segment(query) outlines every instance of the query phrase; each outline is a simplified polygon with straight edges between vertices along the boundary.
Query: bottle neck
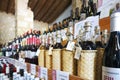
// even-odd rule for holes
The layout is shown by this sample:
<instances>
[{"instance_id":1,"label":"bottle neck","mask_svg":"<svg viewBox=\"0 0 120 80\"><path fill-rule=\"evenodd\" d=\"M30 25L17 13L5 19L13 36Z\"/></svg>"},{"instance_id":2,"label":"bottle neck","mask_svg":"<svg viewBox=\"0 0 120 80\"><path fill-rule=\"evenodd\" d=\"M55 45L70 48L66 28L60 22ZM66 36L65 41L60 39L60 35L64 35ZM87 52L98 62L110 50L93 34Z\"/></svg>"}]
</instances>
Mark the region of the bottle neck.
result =
<instances>
[{"instance_id":1,"label":"bottle neck","mask_svg":"<svg viewBox=\"0 0 120 80\"><path fill-rule=\"evenodd\" d=\"M116 49L114 50L119 49L120 49L120 31L113 31L115 32L111 32L110 35L110 36L107 46L112 46L114 48Z\"/></svg>"},{"instance_id":2,"label":"bottle neck","mask_svg":"<svg viewBox=\"0 0 120 80\"><path fill-rule=\"evenodd\" d=\"M57 34L56 39L57 37L56 42L57 43L61 43L61 34L60 30L57 31Z\"/></svg>"}]
</instances>

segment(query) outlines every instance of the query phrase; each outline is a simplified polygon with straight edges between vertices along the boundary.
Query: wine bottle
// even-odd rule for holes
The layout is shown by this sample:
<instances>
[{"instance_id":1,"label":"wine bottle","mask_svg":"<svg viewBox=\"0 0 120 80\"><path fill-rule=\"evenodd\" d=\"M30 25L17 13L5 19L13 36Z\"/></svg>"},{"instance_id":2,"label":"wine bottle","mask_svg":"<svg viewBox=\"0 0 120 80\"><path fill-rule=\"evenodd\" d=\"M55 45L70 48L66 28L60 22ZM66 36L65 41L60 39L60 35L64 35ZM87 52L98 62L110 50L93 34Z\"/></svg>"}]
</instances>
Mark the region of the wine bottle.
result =
<instances>
[{"instance_id":1,"label":"wine bottle","mask_svg":"<svg viewBox=\"0 0 120 80\"><path fill-rule=\"evenodd\" d=\"M85 27L85 31L83 33L82 41L81 45L83 50L96 50L96 45L94 44L92 38L93 40L93 35L91 31L91 27L92 27L90 22L85 22L84 29Z\"/></svg>"},{"instance_id":2,"label":"wine bottle","mask_svg":"<svg viewBox=\"0 0 120 80\"><path fill-rule=\"evenodd\" d=\"M107 37L109 37L108 32L108 30L106 29L102 31L102 43L104 47L105 48L109 38Z\"/></svg>"},{"instance_id":3,"label":"wine bottle","mask_svg":"<svg viewBox=\"0 0 120 80\"><path fill-rule=\"evenodd\" d=\"M60 28L57 24L57 30L56 34L57 32L56 39L57 37L56 42L56 44L52 47L55 49L62 49L61 39L61 35Z\"/></svg>"},{"instance_id":4,"label":"wine bottle","mask_svg":"<svg viewBox=\"0 0 120 80\"><path fill-rule=\"evenodd\" d=\"M111 32L110 33L110 37L105 49L103 57L102 74L102 80L119 80L120 78L120 63L119 65L120 61L120 26L119 28L120 22L119 23L120 19L120 12L117 12L113 14L112 13L110 22L111 30L110 28Z\"/></svg>"},{"instance_id":5,"label":"wine bottle","mask_svg":"<svg viewBox=\"0 0 120 80\"><path fill-rule=\"evenodd\" d=\"M96 48L103 48L103 45L101 41L101 37L100 30L100 26L96 26L95 29L95 40Z\"/></svg>"},{"instance_id":6,"label":"wine bottle","mask_svg":"<svg viewBox=\"0 0 120 80\"><path fill-rule=\"evenodd\" d=\"M56 24L53 24L52 36L53 40L53 45L57 44L56 43Z\"/></svg>"},{"instance_id":7,"label":"wine bottle","mask_svg":"<svg viewBox=\"0 0 120 80\"><path fill-rule=\"evenodd\" d=\"M47 34L45 30L44 33L42 35L42 43L40 47L40 50L45 50L45 42L46 34Z\"/></svg>"},{"instance_id":8,"label":"wine bottle","mask_svg":"<svg viewBox=\"0 0 120 80\"><path fill-rule=\"evenodd\" d=\"M75 23L77 23L80 19L79 13L79 9L78 6L75 10Z\"/></svg>"}]
</instances>

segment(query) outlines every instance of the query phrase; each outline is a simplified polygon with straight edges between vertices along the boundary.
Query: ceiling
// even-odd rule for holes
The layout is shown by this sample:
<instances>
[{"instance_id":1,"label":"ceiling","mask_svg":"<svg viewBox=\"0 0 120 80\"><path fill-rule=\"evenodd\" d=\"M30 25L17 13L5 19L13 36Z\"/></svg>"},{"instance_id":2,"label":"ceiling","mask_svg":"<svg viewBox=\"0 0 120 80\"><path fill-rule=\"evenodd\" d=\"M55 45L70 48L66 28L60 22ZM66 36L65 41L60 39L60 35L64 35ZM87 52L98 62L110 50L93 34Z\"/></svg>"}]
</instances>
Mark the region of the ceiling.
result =
<instances>
[{"instance_id":1,"label":"ceiling","mask_svg":"<svg viewBox=\"0 0 120 80\"><path fill-rule=\"evenodd\" d=\"M72 0L29 0L28 6L29 6L34 13L34 19L36 20L43 21L48 23L52 23L55 19L56 20L57 17L71 4ZM15 14L15 0L0 0L0 11L4 11L8 13L12 13Z\"/></svg>"}]
</instances>

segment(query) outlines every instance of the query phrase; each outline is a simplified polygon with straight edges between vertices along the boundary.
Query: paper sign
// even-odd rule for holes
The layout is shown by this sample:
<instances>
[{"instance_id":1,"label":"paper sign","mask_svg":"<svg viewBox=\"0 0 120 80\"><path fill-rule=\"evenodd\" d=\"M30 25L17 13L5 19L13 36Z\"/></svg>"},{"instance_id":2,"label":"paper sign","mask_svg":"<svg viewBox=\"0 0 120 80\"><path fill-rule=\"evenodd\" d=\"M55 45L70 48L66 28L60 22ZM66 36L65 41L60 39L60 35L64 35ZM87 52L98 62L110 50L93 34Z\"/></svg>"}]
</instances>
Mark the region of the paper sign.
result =
<instances>
[{"instance_id":1,"label":"paper sign","mask_svg":"<svg viewBox=\"0 0 120 80\"><path fill-rule=\"evenodd\" d=\"M74 29L75 27L74 32L74 39L76 39L76 37L79 33L79 29L80 30L83 28L85 21L84 19L83 21L81 21L77 23L76 22Z\"/></svg>"},{"instance_id":2,"label":"paper sign","mask_svg":"<svg viewBox=\"0 0 120 80\"><path fill-rule=\"evenodd\" d=\"M76 42L73 42L69 41L67 46L66 49L67 50L73 51L72 50L74 49L75 43Z\"/></svg>"},{"instance_id":3,"label":"paper sign","mask_svg":"<svg viewBox=\"0 0 120 80\"><path fill-rule=\"evenodd\" d=\"M65 72L57 70L57 74L56 78L58 79L55 80L69 80L69 73L67 72Z\"/></svg>"},{"instance_id":4,"label":"paper sign","mask_svg":"<svg viewBox=\"0 0 120 80\"><path fill-rule=\"evenodd\" d=\"M74 58L78 60L79 60L81 54L81 50L83 50L79 47L76 47L76 50Z\"/></svg>"},{"instance_id":5,"label":"paper sign","mask_svg":"<svg viewBox=\"0 0 120 80\"><path fill-rule=\"evenodd\" d=\"M40 68L40 78L43 78L44 80L48 80L48 72L47 68L41 67Z\"/></svg>"},{"instance_id":6,"label":"paper sign","mask_svg":"<svg viewBox=\"0 0 120 80\"><path fill-rule=\"evenodd\" d=\"M56 70L53 70L52 73L52 80L56 80Z\"/></svg>"},{"instance_id":7,"label":"paper sign","mask_svg":"<svg viewBox=\"0 0 120 80\"><path fill-rule=\"evenodd\" d=\"M36 65L35 64L31 64L30 66L31 70L31 74L36 75Z\"/></svg>"}]
</instances>

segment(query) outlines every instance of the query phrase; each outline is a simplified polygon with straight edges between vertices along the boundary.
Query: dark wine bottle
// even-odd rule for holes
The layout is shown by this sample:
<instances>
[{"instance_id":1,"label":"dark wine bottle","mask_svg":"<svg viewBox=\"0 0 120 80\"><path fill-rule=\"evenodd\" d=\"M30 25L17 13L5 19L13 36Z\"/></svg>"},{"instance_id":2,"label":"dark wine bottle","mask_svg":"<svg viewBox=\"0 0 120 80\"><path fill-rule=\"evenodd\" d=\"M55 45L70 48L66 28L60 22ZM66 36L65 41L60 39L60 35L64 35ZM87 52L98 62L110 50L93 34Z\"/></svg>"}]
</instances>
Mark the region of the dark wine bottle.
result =
<instances>
[{"instance_id":1,"label":"dark wine bottle","mask_svg":"<svg viewBox=\"0 0 120 80\"><path fill-rule=\"evenodd\" d=\"M57 26L57 32L56 39L57 37L56 42L56 44L52 47L55 49L62 49L61 39L61 35L60 28L61 27Z\"/></svg>"},{"instance_id":2,"label":"dark wine bottle","mask_svg":"<svg viewBox=\"0 0 120 80\"><path fill-rule=\"evenodd\" d=\"M120 22L120 12L117 12L113 14L112 13L110 22L111 24L110 23L111 28L110 37L105 49L103 57L102 73L102 80L120 80L120 26L119 28Z\"/></svg>"},{"instance_id":3,"label":"dark wine bottle","mask_svg":"<svg viewBox=\"0 0 120 80\"><path fill-rule=\"evenodd\" d=\"M80 19L79 10L78 6L75 10L75 23L79 21Z\"/></svg>"}]
</instances>

